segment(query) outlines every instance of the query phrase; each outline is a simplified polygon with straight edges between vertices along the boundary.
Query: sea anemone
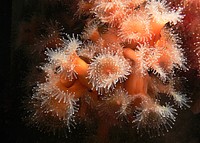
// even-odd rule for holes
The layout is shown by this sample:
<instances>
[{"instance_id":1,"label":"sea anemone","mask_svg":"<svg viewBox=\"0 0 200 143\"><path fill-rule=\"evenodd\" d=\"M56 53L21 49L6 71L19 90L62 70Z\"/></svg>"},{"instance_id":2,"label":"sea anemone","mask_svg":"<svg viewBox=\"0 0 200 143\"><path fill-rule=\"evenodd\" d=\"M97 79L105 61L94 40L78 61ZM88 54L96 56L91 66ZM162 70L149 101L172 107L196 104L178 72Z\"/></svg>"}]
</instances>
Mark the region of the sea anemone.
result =
<instances>
[{"instance_id":1,"label":"sea anemone","mask_svg":"<svg viewBox=\"0 0 200 143\"><path fill-rule=\"evenodd\" d=\"M34 88L34 92L35 92L30 101L28 107L30 107L29 116L30 116L31 124L35 124L41 130L42 130L55 133L55 132L63 130L67 127L70 132L70 128L76 124L74 119L74 115L78 110L77 99L74 98L74 93L66 92L65 90L65 92L54 86L49 82L45 82L47 83L41 83L37 85L38 86Z\"/></svg>"},{"instance_id":2,"label":"sea anemone","mask_svg":"<svg viewBox=\"0 0 200 143\"><path fill-rule=\"evenodd\" d=\"M56 50L46 49L48 50L44 53L49 57L47 58L51 65L50 67L47 65L44 66L44 69L48 70L49 72L48 68L55 68L56 72L59 73L64 72L62 71L67 71L68 75L68 78L71 80L75 78L76 78L76 72L74 68L75 68L75 64L74 66L73 61L72 56L71 58L69 54L68 56L62 47L62 49L58 48Z\"/></svg>"},{"instance_id":3,"label":"sea anemone","mask_svg":"<svg viewBox=\"0 0 200 143\"><path fill-rule=\"evenodd\" d=\"M137 131L141 133L142 136L143 131L144 131L149 134L150 137L157 135L159 136L164 134L163 130L170 131L167 129L171 128L175 121L176 117L175 118L176 113L176 109L175 109L171 106L167 104L165 105L167 106L162 106L155 102L155 103L147 99L141 103L141 107L138 107L138 108L135 113L135 118L132 123L136 123Z\"/></svg>"},{"instance_id":4,"label":"sea anemone","mask_svg":"<svg viewBox=\"0 0 200 143\"><path fill-rule=\"evenodd\" d=\"M131 106L132 102L132 96L128 94L128 92L124 90L126 89L118 88L120 89L116 89L114 92L110 93L109 94L104 96L97 106L99 110L99 114L100 114L102 118L106 118L108 120L116 120L125 121L129 122L128 116L131 114L132 108Z\"/></svg>"},{"instance_id":5,"label":"sea anemone","mask_svg":"<svg viewBox=\"0 0 200 143\"><path fill-rule=\"evenodd\" d=\"M186 63L186 59L183 53L183 49L181 47L181 38L170 29L164 28L161 31L160 36L161 34L161 38L156 42L155 47L160 50L161 55L158 61L159 65L167 71L171 71L174 69L172 68L177 68L186 70L187 69L185 66L187 62Z\"/></svg>"},{"instance_id":6,"label":"sea anemone","mask_svg":"<svg viewBox=\"0 0 200 143\"><path fill-rule=\"evenodd\" d=\"M181 16L182 8L179 7L177 10L171 10L171 7L170 9L169 5L166 0L149 0L146 5L145 7L148 11L149 15L151 15L153 19L156 23L160 23L161 25L161 23L166 24L167 22L171 22L172 24L176 24L182 20L184 16L182 14Z\"/></svg>"},{"instance_id":7,"label":"sea anemone","mask_svg":"<svg viewBox=\"0 0 200 143\"><path fill-rule=\"evenodd\" d=\"M115 25L119 24L122 20L125 14L126 14L125 9L125 3L123 1L119 0L111 0L113 1L105 0L98 0L95 2L95 6L92 10L92 13L94 13L96 17L100 19L101 21L105 23L109 23L111 25Z\"/></svg>"},{"instance_id":8,"label":"sea anemone","mask_svg":"<svg viewBox=\"0 0 200 143\"><path fill-rule=\"evenodd\" d=\"M175 103L178 107L182 109L183 108L187 108L185 107L189 108L190 107L188 103L191 102L190 98L185 95L186 94L181 94L180 92L176 92L172 91L168 94L170 94L170 96L172 96Z\"/></svg>"},{"instance_id":9,"label":"sea anemone","mask_svg":"<svg viewBox=\"0 0 200 143\"><path fill-rule=\"evenodd\" d=\"M100 34L98 30L100 23L96 21L95 21L88 23L85 27L83 32L82 33L82 37L81 35L82 39L87 40L89 39L93 41L94 42L95 42L100 38Z\"/></svg>"},{"instance_id":10,"label":"sea anemone","mask_svg":"<svg viewBox=\"0 0 200 143\"><path fill-rule=\"evenodd\" d=\"M73 33L72 37L66 34L66 35L68 39L63 39L63 45L62 46L64 47L65 53L66 51L68 55L72 55L72 54L76 53L76 52L80 47L82 43L78 38L78 34L75 38L75 36Z\"/></svg>"},{"instance_id":11,"label":"sea anemone","mask_svg":"<svg viewBox=\"0 0 200 143\"><path fill-rule=\"evenodd\" d=\"M94 88L99 92L104 89L107 91L110 89L114 89L115 86L118 81L123 82L131 72L131 68L128 61L122 56L117 55L119 54L115 54L112 52L105 52L98 54L92 61L89 65L88 78L92 84L93 88Z\"/></svg>"},{"instance_id":12,"label":"sea anemone","mask_svg":"<svg viewBox=\"0 0 200 143\"><path fill-rule=\"evenodd\" d=\"M150 39L152 32L151 34L150 20L147 14L143 12L135 12L135 13L128 15L123 21L120 25L119 36L125 41L130 42L134 41L135 42L144 42Z\"/></svg>"},{"instance_id":13,"label":"sea anemone","mask_svg":"<svg viewBox=\"0 0 200 143\"><path fill-rule=\"evenodd\" d=\"M91 42L86 42L88 43L84 43L84 45L78 50L77 54L84 59L89 62L92 61L90 59L94 58L95 54L99 51L98 50L99 47L95 44Z\"/></svg>"}]
</instances>

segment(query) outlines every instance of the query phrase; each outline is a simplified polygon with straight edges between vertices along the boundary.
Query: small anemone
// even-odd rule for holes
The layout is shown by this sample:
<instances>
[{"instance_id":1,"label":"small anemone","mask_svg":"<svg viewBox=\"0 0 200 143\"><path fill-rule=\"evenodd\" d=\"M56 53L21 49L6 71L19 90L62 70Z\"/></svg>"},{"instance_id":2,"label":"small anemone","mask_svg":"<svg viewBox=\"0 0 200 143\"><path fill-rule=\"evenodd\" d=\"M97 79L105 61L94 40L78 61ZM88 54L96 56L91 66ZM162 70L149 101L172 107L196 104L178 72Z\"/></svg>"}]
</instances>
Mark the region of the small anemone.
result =
<instances>
[{"instance_id":1,"label":"small anemone","mask_svg":"<svg viewBox=\"0 0 200 143\"><path fill-rule=\"evenodd\" d=\"M176 113L176 109L175 109L171 106L167 104L165 105L167 106L162 106L156 103L153 103L155 104L149 106L148 102L146 102L141 106L143 107L138 107L135 113L135 118L132 123L136 123L137 131L141 133L141 135L143 131L147 132L151 137L156 135L161 136L159 135L164 135L164 130L168 132L170 128L172 128L173 125L175 121L176 117L175 118Z\"/></svg>"},{"instance_id":2,"label":"small anemone","mask_svg":"<svg viewBox=\"0 0 200 143\"><path fill-rule=\"evenodd\" d=\"M45 55L49 56L47 58L47 60L51 63L64 63L67 57L67 56L63 49L62 48L58 48L54 50L52 49L48 49L45 51Z\"/></svg>"},{"instance_id":3,"label":"small anemone","mask_svg":"<svg viewBox=\"0 0 200 143\"><path fill-rule=\"evenodd\" d=\"M38 86L34 88L34 95L32 96L30 104L33 104L30 106L33 106L30 112L30 113L34 115L32 116L31 120L38 124L39 129L41 127L50 128L53 130L51 131L56 130L64 127L68 127L69 132L71 127L72 127L76 124L74 118L75 118L74 114L78 111L77 99L74 98L74 93L71 93L67 91L63 91L54 86L53 86L48 82L44 83L38 84ZM49 123L48 119L52 119L52 121L56 121L49 124L47 123ZM60 123L60 126L57 126L58 123ZM45 121L45 122L42 121L46 120Z\"/></svg>"},{"instance_id":4,"label":"small anemone","mask_svg":"<svg viewBox=\"0 0 200 143\"><path fill-rule=\"evenodd\" d=\"M170 10L169 4L168 4L166 0L149 0L146 5L145 7L147 10L149 14L150 15L151 15L154 21L158 23L163 23L165 24L169 22L173 24L178 24L176 23L182 21L182 20L184 16L182 14L181 16L182 8L179 7L177 10Z\"/></svg>"},{"instance_id":5,"label":"small anemone","mask_svg":"<svg viewBox=\"0 0 200 143\"><path fill-rule=\"evenodd\" d=\"M182 109L187 107L188 108L191 106L187 103L191 102L190 98L185 95L186 94L180 94L182 93L172 91L171 93L170 91L170 95L172 96L175 103L178 107Z\"/></svg>"},{"instance_id":6,"label":"small anemone","mask_svg":"<svg viewBox=\"0 0 200 143\"><path fill-rule=\"evenodd\" d=\"M80 47L82 43L78 38L78 35L76 36L73 34L71 38L70 36L66 34L66 35L68 39L63 39L63 45L62 45L64 48L64 50L67 54L68 55L74 54Z\"/></svg>"},{"instance_id":7,"label":"small anemone","mask_svg":"<svg viewBox=\"0 0 200 143\"><path fill-rule=\"evenodd\" d=\"M151 38L152 34L151 30L149 17L143 12L139 12L141 13L135 13L128 15L120 25L119 35L124 41L129 42L131 43L132 41L139 42L144 42Z\"/></svg>"},{"instance_id":8,"label":"small anemone","mask_svg":"<svg viewBox=\"0 0 200 143\"><path fill-rule=\"evenodd\" d=\"M125 3L123 1L119 0L115 0L111 1L107 0L98 0L95 2L96 8L95 6L92 10L92 13L94 13L96 17L100 19L102 22L111 24L111 26L121 22L122 21L125 14L126 14L125 11Z\"/></svg>"},{"instance_id":9,"label":"small anemone","mask_svg":"<svg viewBox=\"0 0 200 143\"><path fill-rule=\"evenodd\" d=\"M114 119L115 120L125 121L129 122L128 117L131 113L131 108L132 98L125 89L120 88L118 89L117 89L112 93L103 97L102 100L98 106L99 112L100 115L104 117L102 118L109 118L109 117Z\"/></svg>"},{"instance_id":10,"label":"small anemone","mask_svg":"<svg viewBox=\"0 0 200 143\"><path fill-rule=\"evenodd\" d=\"M98 46L96 45L92 42L88 42L86 43L82 46L83 47L79 49L77 53L80 57L84 57L83 58L88 60L89 62L90 60L90 59L94 58L94 57L98 50Z\"/></svg>"},{"instance_id":11,"label":"small anemone","mask_svg":"<svg viewBox=\"0 0 200 143\"><path fill-rule=\"evenodd\" d=\"M164 68L161 67L158 62L160 57L162 56L160 50L158 48L152 47L149 44L145 43L144 44L140 44L135 48L137 48L136 53L137 60L136 69L139 72L144 75L146 75L149 70L150 70L162 80L165 81L167 79L167 75Z\"/></svg>"},{"instance_id":12,"label":"small anemone","mask_svg":"<svg viewBox=\"0 0 200 143\"><path fill-rule=\"evenodd\" d=\"M99 92L103 91L101 90L109 91L110 89L114 89L115 86L118 81L123 82L131 72L131 66L130 66L128 61L122 56L117 55L119 54L115 54L112 52L104 52L99 54L93 59L92 60L91 64L89 64L88 74L88 78L93 87L94 88Z\"/></svg>"},{"instance_id":13,"label":"small anemone","mask_svg":"<svg viewBox=\"0 0 200 143\"><path fill-rule=\"evenodd\" d=\"M162 44L161 43L160 47L155 47L159 49L160 49L163 54L164 55L168 55L168 62L171 63L173 64L171 65L170 65L166 68L180 68L185 70L188 69L184 66L187 64L186 58L185 58L183 49L181 47L181 43L182 45L181 39L178 34L175 33L172 29L164 28L161 31L161 37L159 41L157 43L161 42Z\"/></svg>"},{"instance_id":14,"label":"small anemone","mask_svg":"<svg viewBox=\"0 0 200 143\"><path fill-rule=\"evenodd\" d=\"M76 74L77 74L75 70L74 69L76 65L75 66L74 61L77 56L77 52L79 49L82 43L78 38L78 36L77 35L76 39L74 35L72 35L72 39L69 35L65 35L69 38L67 39L69 40L63 39L63 46L62 48L58 48L54 50L55 49L47 49L45 52L46 56L47 54L47 59L50 64L46 64L44 68L45 69L47 70L48 68L55 67L60 70L58 71L60 72L64 71L67 73L67 77L71 80L74 78L76 78ZM48 66L49 65L51 66Z\"/></svg>"},{"instance_id":15,"label":"small anemone","mask_svg":"<svg viewBox=\"0 0 200 143\"><path fill-rule=\"evenodd\" d=\"M42 67L43 70L48 73L49 72L53 73L53 70L55 74L60 73L64 71L66 71L67 75L67 76L71 81L74 78L76 78L76 71L74 70L75 66L73 62L73 56L70 55L66 53L64 49L61 49L59 48L55 50L50 49L46 49L48 50L44 53L48 56L47 59L50 62L46 64ZM52 73L50 76L52 75L53 77Z\"/></svg>"},{"instance_id":16,"label":"small anemone","mask_svg":"<svg viewBox=\"0 0 200 143\"><path fill-rule=\"evenodd\" d=\"M84 27L84 31L82 33L82 37L81 35L82 39L87 40L89 39L93 41L97 41L100 37L98 29L100 26L100 22L95 20L96 21L93 21L89 23Z\"/></svg>"}]
</instances>

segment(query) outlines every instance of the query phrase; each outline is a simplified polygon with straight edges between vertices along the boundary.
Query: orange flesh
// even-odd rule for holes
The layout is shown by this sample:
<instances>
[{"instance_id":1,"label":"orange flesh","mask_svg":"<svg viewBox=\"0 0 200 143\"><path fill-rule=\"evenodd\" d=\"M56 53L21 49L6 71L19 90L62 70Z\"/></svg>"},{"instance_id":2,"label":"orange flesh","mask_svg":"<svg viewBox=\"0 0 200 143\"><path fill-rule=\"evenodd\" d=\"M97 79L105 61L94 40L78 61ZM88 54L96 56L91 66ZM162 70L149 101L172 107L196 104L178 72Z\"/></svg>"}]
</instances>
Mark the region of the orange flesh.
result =
<instances>
[{"instance_id":1,"label":"orange flesh","mask_svg":"<svg viewBox=\"0 0 200 143\"><path fill-rule=\"evenodd\" d=\"M59 82L55 85L62 91L66 92L67 94L67 92L72 93L76 94L75 95L75 98L78 98L82 96L83 94L84 96L84 94L87 90L86 86L85 88L78 80L70 87L69 88L65 87L65 85L60 82Z\"/></svg>"},{"instance_id":2,"label":"orange flesh","mask_svg":"<svg viewBox=\"0 0 200 143\"><path fill-rule=\"evenodd\" d=\"M154 21L151 21L151 27L154 35L153 36L153 40L152 41L156 42L156 40L157 42L160 37L160 33L162 29L165 25L167 23L158 23Z\"/></svg>"},{"instance_id":3,"label":"orange flesh","mask_svg":"<svg viewBox=\"0 0 200 143\"><path fill-rule=\"evenodd\" d=\"M123 48L123 53L125 57L132 60L136 62L139 61L137 59L136 52L130 48Z\"/></svg>"},{"instance_id":4,"label":"orange flesh","mask_svg":"<svg viewBox=\"0 0 200 143\"><path fill-rule=\"evenodd\" d=\"M88 74L88 64L79 57L77 56L74 61L75 66L76 64L75 69L76 73L78 74L78 78L81 83L81 84L90 89L92 87L89 83L89 80L86 78Z\"/></svg>"},{"instance_id":5,"label":"orange flesh","mask_svg":"<svg viewBox=\"0 0 200 143\"><path fill-rule=\"evenodd\" d=\"M51 97L51 101L49 105L50 107L51 110L52 108L52 113L55 114L60 118L65 118L66 113L69 105L66 104L68 103L64 103L62 99L61 102L58 102L58 99L52 98Z\"/></svg>"},{"instance_id":6,"label":"orange flesh","mask_svg":"<svg viewBox=\"0 0 200 143\"><path fill-rule=\"evenodd\" d=\"M132 72L128 79L125 82L125 88L128 92L129 94L133 95L133 96L138 94L147 95L148 77L149 79L148 75L143 75L139 73Z\"/></svg>"},{"instance_id":7,"label":"orange flesh","mask_svg":"<svg viewBox=\"0 0 200 143\"><path fill-rule=\"evenodd\" d=\"M99 40L100 36L98 31L97 28L94 32L93 30L91 34L90 32L89 39L92 40L93 42L97 42Z\"/></svg>"},{"instance_id":8,"label":"orange flesh","mask_svg":"<svg viewBox=\"0 0 200 143\"><path fill-rule=\"evenodd\" d=\"M161 48L163 49L160 49L161 55L161 56L158 60L158 62L159 66L160 66L166 70L171 70L173 68L173 64L171 58L169 54L172 53L172 49L173 51L171 44L173 44L166 41L168 40L164 37L160 37L162 38L156 42L156 46L158 46L158 48Z\"/></svg>"},{"instance_id":9,"label":"orange flesh","mask_svg":"<svg viewBox=\"0 0 200 143\"><path fill-rule=\"evenodd\" d=\"M104 46L106 46L111 43L119 43L119 39L117 35L116 34L116 29L112 28L114 29L110 28L109 29L106 33L105 33L101 35L101 37L104 41L103 47Z\"/></svg>"},{"instance_id":10,"label":"orange flesh","mask_svg":"<svg viewBox=\"0 0 200 143\"><path fill-rule=\"evenodd\" d=\"M74 85L69 88L69 92L74 93L75 93L75 98L79 98L84 95L87 90L88 89L84 86L77 80L74 84Z\"/></svg>"},{"instance_id":11,"label":"orange flesh","mask_svg":"<svg viewBox=\"0 0 200 143\"><path fill-rule=\"evenodd\" d=\"M80 58L78 56L76 57L75 58L73 62L74 65L76 65L74 69L75 69L75 70L78 75L78 76L82 76L86 77L87 76L88 64Z\"/></svg>"},{"instance_id":12,"label":"orange flesh","mask_svg":"<svg viewBox=\"0 0 200 143\"><path fill-rule=\"evenodd\" d=\"M61 83L65 85L64 86L68 88L73 85L76 79L75 78L71 80L67 77L67 73L66 72L62 72L64 73L61 73L60 80Z\"/></svg>"},{"instance_id":13,"label":"orange flesh","mask_svg":"<svg viewBox=\"0 0 200 143\"><path fill-rule=\"evenodd\" d=\"M110 59L106 59L106 61L103 61L101 67L100 73L102 73L104 75L109 75L113 73L117 73L115 72L119 71L119 67L112 63L114 62Z\"/></svg>"}]
</instances>

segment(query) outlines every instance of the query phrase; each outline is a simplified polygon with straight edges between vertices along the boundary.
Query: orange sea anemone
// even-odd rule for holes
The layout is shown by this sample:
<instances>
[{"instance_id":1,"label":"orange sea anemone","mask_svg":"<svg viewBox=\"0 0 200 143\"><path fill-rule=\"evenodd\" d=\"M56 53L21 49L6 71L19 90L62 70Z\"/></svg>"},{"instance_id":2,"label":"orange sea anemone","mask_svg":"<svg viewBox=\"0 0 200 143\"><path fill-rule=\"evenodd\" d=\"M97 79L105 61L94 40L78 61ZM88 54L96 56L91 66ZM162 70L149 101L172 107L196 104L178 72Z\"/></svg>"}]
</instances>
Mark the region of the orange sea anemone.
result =
<instances>
[{"instance_id":1,"label":"orange sea anemone","mask_svg":"<svg viewBox=\"0 0 200 143\"><path fill-rule=\"evenodd\" d=\"M118 81L121 82L122 82L128 78L126 77L130 74L130 70L131 68L128 61L123 57L118 55L111 52L104 52L100 54L99 54L94 58L89 66L88 73L88 78L92 84L93 88L100 92L102 90L110 91L108 90L113 89Z\"/></svg>"}]
</instances>

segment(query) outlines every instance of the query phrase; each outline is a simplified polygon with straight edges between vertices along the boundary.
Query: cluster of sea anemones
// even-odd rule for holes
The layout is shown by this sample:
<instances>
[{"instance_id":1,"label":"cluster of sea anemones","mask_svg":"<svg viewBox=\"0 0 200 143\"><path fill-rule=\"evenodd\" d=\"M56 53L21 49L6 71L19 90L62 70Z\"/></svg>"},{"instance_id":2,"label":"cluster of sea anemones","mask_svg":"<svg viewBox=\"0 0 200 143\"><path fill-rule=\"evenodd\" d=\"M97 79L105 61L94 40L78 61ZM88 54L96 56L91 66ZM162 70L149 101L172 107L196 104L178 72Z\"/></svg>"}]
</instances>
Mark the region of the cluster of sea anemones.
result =
<instances>
[{"instance_id":1,"label":"cluster of sea anemones","mask_svg":"<svg viewBox=\"0 0 200 143\"><path fill-rule=\"evenodd\" d=\"M49 129L55 131L71 127L75 125L75 120L79 120L84 121L91 112L100 123L99 130L111 127L115 125L131 124L132 126L136 126L138 131L147 131L150 135L155 133L162 134L172 126L176 118L176 108L180 108L189 107L188 103L190 99L183 93L179 92L180 89L176 88L177 70L187 70L187 64L182 47L182 41L180 36L175 31L178 23L182 23L184 16L182 7L174 7L165 0L91 0L88 1L81 0L78 4L78 10L76 14L80 17L86 17L85 24L85 28L80 36L70 36L66 34L58 34L54 31L47 39L53 39L55 47L48 46L45 42L45 49L46 63L40 67L45 74L45 81L39 82L33 90L34 93L29 102L27 107L29 111L30 123L35 124L41 129Z\"/></svg>"}]
</instances>

